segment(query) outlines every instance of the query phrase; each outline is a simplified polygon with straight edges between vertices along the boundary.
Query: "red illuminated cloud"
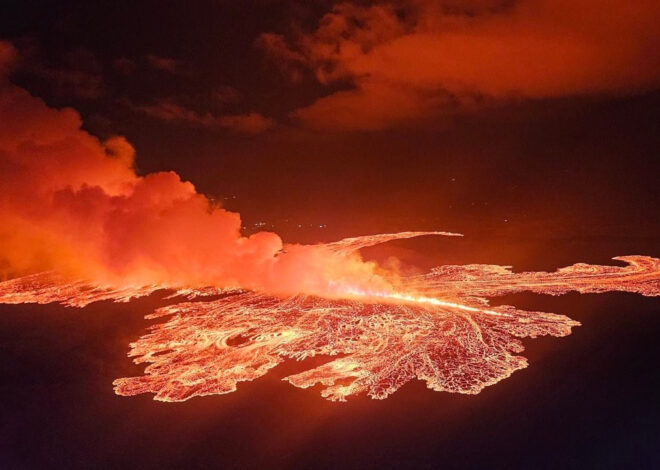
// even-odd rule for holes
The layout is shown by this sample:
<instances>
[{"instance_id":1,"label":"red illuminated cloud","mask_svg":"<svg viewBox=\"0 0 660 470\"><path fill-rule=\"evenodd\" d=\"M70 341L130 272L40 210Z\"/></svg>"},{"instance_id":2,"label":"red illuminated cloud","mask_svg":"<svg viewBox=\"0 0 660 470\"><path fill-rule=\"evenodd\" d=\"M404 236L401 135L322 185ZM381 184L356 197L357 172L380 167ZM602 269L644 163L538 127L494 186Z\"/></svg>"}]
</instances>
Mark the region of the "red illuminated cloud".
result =
<instances>
[{"instance_id":1,"label":"red illuminated cloud","mask_svg":"<svg viewBox=\"0 0 660 470\"><path fill-rule=\"evenodd\" d=\"M652 0L603 2L596 0L446 1L409 0L401 2L384 2L369 7L351 3L338 4L323 18L315 32L296 36L288 43L280 36L269 34L262 37L261 43L290 75L310 69L320 83L351 82L351 88L331 94L293 113L305 124L322 128L374 129L383 128L405 120L423 117L456 102L471 102L475 99L539 98L581 94L636 92L656 87L660 82L660 3Z\"/></svg>"}]
</instances>

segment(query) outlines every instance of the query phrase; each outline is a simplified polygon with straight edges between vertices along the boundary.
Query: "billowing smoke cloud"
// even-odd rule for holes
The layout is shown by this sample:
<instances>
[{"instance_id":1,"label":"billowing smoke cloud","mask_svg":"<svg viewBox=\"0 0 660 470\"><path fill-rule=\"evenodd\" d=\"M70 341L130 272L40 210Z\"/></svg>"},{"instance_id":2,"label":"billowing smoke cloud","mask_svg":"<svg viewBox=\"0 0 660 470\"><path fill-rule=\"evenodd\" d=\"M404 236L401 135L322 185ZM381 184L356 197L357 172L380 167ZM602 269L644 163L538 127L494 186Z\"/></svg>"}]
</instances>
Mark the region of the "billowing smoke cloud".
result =
<instances>
[{"instance_id":1,"label":"billowing smoke cloud","mask_svg":"<svg viewBox=\"0 0 660 470\"><path fill-rule=\"evenodd\" d=\"M116 137L101 141L81 128L80 115L72 109L54 109L10 82L6 73L15 54L11 44L0 42L0 145L0 272L6 276L49 270L96 282L120 286L145 284L238 286L277 292L326 292L329 285L340 282L384 284L373 265L352 254L335 255L320 247L288 245L284 254L282 240L276 234L264 232L245 237L240 235L240 216L215 205L172 171L138 176L133 169L134 149L123 137Z\"/></svg>"},{"instance_id":2,"label":"billowing smoke cloud","mask_svg":"<svg viewBox=\"0 0 660 470\"><path fill-rule=\"evenodd\" d=\"M637 92L660 85L660 2L653 0L616 0L605 2L597 0L391 0L369 6L356 2L339 3L323 18L315 31L289 38L273 34L264 34L258 41L286 75L297 81L305 71L311 71L322 84L349 82L353 87L330 94L293 114L306 125L329 129L380 129L411 119L423 118L455 105L523 97L541 98L580 94Z\"/></svg>"}]
</instances>

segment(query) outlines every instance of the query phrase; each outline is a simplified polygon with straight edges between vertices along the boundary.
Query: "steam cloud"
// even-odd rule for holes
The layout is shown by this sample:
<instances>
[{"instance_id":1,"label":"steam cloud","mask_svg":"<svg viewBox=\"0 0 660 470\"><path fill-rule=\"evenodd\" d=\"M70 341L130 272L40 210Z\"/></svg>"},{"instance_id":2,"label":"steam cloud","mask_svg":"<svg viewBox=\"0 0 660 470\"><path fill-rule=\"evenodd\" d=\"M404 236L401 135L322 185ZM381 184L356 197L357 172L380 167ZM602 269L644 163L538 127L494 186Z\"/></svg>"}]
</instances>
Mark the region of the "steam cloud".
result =
<instances>
[{"instance_id":1,"label":"steam cloud","mask_svg":"<svg viewBox=\"0 0 660 470\"><path fill-rule=\"evenodd\" d=\"M334 254L320 246L288 245L284 254L282 240L275 233L261 232L244 238L240 233L241 222L239 215L220 208L173 172L162 172L139 176L133 170L135 150L122 136L102 141L81 129L81 118L74 109L51 109L41 100L9 82L8 74L15 52L10 43L0 42L0 218L0 274L7 277L51 269L69 276L112 285L211 285L265 290L273 293L326 292L329 284L345 282L382 288L387 284L376 272L377 267L354 254Z\"/></svg>"}]
</instances>

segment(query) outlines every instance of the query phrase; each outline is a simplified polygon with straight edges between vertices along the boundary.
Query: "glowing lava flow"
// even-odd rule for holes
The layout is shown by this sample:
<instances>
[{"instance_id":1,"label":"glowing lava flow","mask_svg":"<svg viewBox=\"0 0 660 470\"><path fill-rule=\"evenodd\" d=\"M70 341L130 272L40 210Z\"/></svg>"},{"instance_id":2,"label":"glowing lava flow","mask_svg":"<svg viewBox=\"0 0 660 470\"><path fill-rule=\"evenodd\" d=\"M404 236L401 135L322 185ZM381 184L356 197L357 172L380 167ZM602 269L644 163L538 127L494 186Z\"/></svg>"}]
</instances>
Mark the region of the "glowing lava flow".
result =
<instances>
[{"instance_id":1,"label":"glowing lava flow","mask_svg":"<svg viewBox=\"0 0 660 470\"><path fill-rule=\"evenodd\" d=\"M359 298L372 299L395 302L400 302L416 304L426 304L454 309L471 312L475 312L498 316L508 316L508 315L488 309L482 309L453 302L444 301L436 298L395 292L388 293L386 292L374 292L348 288L342 291L347 295L354 296Z\"/></svg>"},{"instance_id":2,"label":"glowing lava flow","mask_svg":"<svg viewBox=\"0 0 660 470\"><path fill-rule=\"evenodd\" d=\"M527 366L520 338L544 335L565 336L579 323L563 315L520 310L511 306L490 307L486 298L524 291L555 295L571 291L586 292L625 291L650 296L660 296L660 259L642 256L615 258L628 264L621 267L578 264L550 272L513 273L506 267L487 265L447 266L436 268L427 274L398 279L396 291L376 291L341 285L333 290L335 299L301 294L284 298L257 292L211 288L188 288L176 290L173 295L192 297L224 294L218 299L179 303L158 309L146 318L167 318L131 345L129 354L137 364L148 363L143 376L120 378L114 382L117 395L153 393L158 401L181 401L197 396L234 392L239 382L254 380L287 359L301 360L318 355L339 357L319 366L283 379L301 388L322 384L322 397L341 401L360 392L381 400L415 378L425 381L432 390L474 394ZM79 307L98 300L125 301L154 292L159 286L120 288L91 286L83 282L69 282L48 273L0 283L0 303L57 302ZM408 232L400 234L360 237L320 246L340 255L389 240L425 234Z\"/></svg>"}]
</instances>

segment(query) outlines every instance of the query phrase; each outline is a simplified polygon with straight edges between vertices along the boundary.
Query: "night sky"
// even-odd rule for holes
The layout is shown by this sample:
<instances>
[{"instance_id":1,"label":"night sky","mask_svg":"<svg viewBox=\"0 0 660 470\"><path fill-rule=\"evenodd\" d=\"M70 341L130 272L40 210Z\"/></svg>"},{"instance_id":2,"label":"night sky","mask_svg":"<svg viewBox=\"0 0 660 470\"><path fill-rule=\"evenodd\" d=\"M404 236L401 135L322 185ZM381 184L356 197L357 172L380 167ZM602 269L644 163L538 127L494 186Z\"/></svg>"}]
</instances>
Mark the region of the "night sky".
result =
<instances>
[{"instance_id":1,"label":"night sky","mask_svg":"<svg viewBox=\"0 0 660 470\"><path fill-rule=\"evenodd\" d=\"M407 230L447 230L466 234L462 240L419 239L366 250L365 257L379 259L392 255L426 270L439 264L493 263L525 270L551 270L577 262L608 264L617 255L660 255L660 29L660 8L656 1L538 0L403 0L390 2L257 0L66 2L5 1L0 9L0 41L11 46L11 61L0 54L0 73L53 108L71 107L81 114L83 129L102 140L121 135L135 148L135 170L139 176L170 170L228 210L240 213L243 235L265 230L277 232L285 242L318 243L351 236ZM659 468L660 408L657 401L660 320L658 300L621 293L553 298L519 293L496 302L568 315L584 324L566 338L544 338L525 342L530 367L474 397L432 392L415 382L382 402L361 397L340 405L323 401L315 391L296 389L278 380L301 365L287 363L265 378L240 385L236 393L173 404L154 403L149 396L126 398L113 395L112 379L142 370L125 357L128 347L150 323L142 317L166 301L159 294L128 304L98 303L84 309L32 305L0 306L0 468ZM13 265L0 255L0 274L12 273ZM12 183L8 172L0 184Z\"/></svg>"}]
</instances>

